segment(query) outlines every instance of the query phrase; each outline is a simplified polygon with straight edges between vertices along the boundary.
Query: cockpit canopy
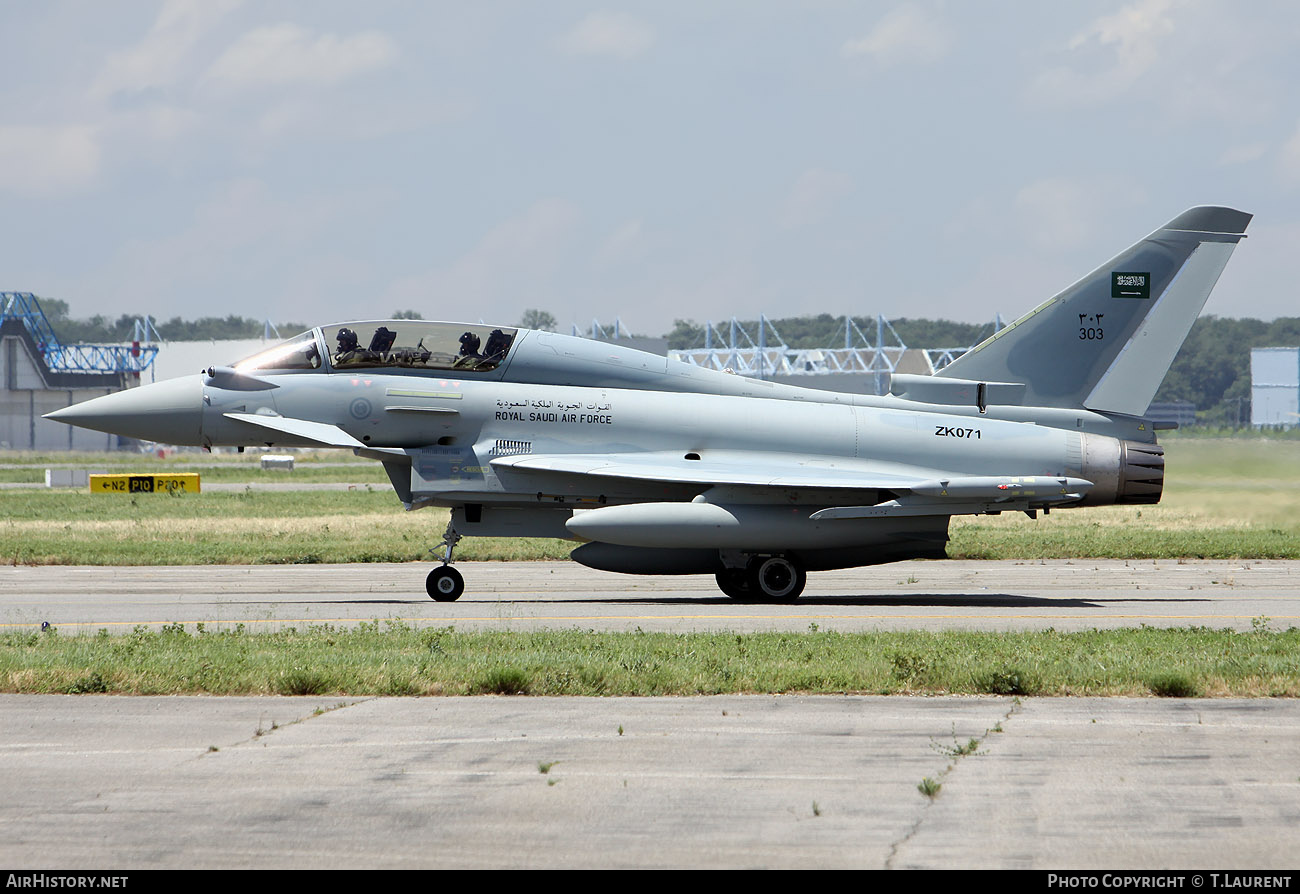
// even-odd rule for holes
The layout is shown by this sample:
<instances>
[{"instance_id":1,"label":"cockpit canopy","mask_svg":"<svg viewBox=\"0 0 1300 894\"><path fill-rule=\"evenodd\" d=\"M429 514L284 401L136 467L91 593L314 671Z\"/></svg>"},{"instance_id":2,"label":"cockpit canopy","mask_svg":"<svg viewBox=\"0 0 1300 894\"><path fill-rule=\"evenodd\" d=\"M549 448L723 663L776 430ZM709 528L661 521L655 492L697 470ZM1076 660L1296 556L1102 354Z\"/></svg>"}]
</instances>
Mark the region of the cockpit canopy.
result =
<instances>
[{"instance_id":1,"label":"cockpit canopy","mask_svg":"<svg viewBox=\"0 0 1300 894\"><path fill-rule=\"evenodd\" d=\"M315 370L324 367L342 371L366 368L392 368L471 372L487 372L495 369L507 358L518 330L485 325L404 320L383 320L346 323L309 331L236 363L233 367L242 372L265 370Z\"/></svg>"}]
</instances>

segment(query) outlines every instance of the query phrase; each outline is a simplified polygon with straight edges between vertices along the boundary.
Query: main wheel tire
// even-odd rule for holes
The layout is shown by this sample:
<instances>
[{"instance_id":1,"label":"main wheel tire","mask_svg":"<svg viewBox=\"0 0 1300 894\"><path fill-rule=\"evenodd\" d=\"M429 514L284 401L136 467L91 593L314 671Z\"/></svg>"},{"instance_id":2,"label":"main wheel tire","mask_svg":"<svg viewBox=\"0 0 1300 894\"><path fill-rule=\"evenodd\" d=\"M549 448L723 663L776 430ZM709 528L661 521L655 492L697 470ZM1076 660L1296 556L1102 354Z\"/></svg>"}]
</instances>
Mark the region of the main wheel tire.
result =
<instances>
[{"instance_id":1,"label":"main wheel tire","mask_svg":"<svg viewBox=\"0 0 1300 894\"><path fill-rule=\"evenodd\" d=\"M727 596L737 600L744 601L750 599L750 590L747 573L742 569L728 569L716 574L715 579L720 590Z\"/></svg>"},{"instance_id":2,"label":"main wheel tire","mask_svg":"<svg viewBox=\"0 0 1300 894\"><path fill-rule=\"evenodd\" d=\"M788 602L796 600L806 585L806 573L798 564L783 556L759 556L750 561L747 571L749 597L755 601L772 602Z\"/></svg>"},{"instance_id":3,"label":"main wheel tire","mask_svg":"<svg viewBox=\"0 0 1300 894\"><path fill-rule=\"evenodd\" d=\"M449 602L457 600L464 593L465 585L463 577L456 569L448 565L443 565L430 572L426 580L426 589L430 597L439 602Z\"/></svg>"}]
</instances>

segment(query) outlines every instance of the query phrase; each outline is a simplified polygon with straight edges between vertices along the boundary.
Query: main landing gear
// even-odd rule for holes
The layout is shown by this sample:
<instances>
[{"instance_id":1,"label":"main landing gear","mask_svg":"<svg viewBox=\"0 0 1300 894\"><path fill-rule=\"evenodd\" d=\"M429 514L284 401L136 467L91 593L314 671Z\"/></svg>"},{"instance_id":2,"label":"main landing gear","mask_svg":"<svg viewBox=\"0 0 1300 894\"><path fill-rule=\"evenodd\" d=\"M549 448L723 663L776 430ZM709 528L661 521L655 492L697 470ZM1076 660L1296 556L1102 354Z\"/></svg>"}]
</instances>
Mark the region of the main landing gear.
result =
<instances>
[{"instance_id":1,"label":"main landing gear","mask_svg":"<svg viewBox=\"0 0 1300 894\"><path fill-rule=\"evenodd\" d=\"M807 574L799 560L783 555L753 555L733 554L729 561L745 561L744 567L726 568L715 575L718 586L724 594L740 602L759 603L776 603L793 602L800 596L806 584ZM455 547L463 537L456 529L453 521L449 521L440 545L443 549L442 564L431 571L426 578L426 590L431 598L440 602L456 601L465 591L464 578L451 564ZM439 548L435 547L429 551L437 554Z\"/></svg>"},{"instance_id":2,"label":"main landing gear","mask_svg":"<svg viewBox=\"0 0 1300 894\"><path fill-rule=\"evenodd\" d=\"M462 537L456 530L453 522L449 521L443 540L440 545L444 547L443 564L429 573L426 580L426 590L431 598L440 602L449 602L457 600L464 593L465 585L463 576L450 565L454 548Z\"/></svg>"},{"instance_id":3,"label":"main landing gear","mask_svg":"<svg viewBox=\"0 0 1300 894\"><path fill-rule=\"evenodd\" d=\"M784 556L753 556L745 568L727 569L716 574L715 578L719 587L725 595L742 602L769 603L792 602L798 598L806 584L806 572L798 563Z\"/></svg>"}]
</instances>

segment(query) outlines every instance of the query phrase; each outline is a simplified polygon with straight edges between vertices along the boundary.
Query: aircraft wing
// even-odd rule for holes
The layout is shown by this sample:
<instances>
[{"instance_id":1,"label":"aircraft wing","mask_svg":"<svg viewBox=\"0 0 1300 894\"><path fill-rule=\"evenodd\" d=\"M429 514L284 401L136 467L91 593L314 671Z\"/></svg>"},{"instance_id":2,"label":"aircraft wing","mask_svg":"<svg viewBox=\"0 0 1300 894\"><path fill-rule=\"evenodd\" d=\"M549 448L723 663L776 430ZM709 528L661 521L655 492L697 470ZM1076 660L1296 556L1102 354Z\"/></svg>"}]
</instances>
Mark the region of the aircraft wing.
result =
<instances>
[{"instance_id":1,"label":"aircraft wing","mask_svg":"<svg viewBox=\"0 0 1300 894\"><path fill-rule=\"evenodd\" d=\"M760 454L705 460L686 460L679 454L642 453L638 454L561 454L500 457L490 461L493 467L524 472L543 472L685 484L848 489L903 489L924 479L915 475L865 471L831 460L821 463L809 462L803 458L781 457Z\"/></svg>"},{"instance_id":2,"label":"aircraft wing","mask_svg":"<svg viewBox=\"0 0 1300 894\"><path fill-rule=\"evenodd\" d=\"M328 447L361 448L367 446L335 425L287 417L245 413L230 412L222 415L237 421L259 426L267 429Z\"/></svg>"},{"instance_id":3,"label":"aircraft wing","mask_svg":"<svg viewBox=\"0 0 1300 894\"><path fill-rule=\"evenodd\" d=\"M577 454L521 455L492 459L490 465L499 470L510 469L518 472L559 473L587 476L671 483L832 490L882 490L900 494L913 505L964 501L997 502L1007 501L1068 502L1079 500L1092 486L1092 482L1076 478L1045 476L957 476L878 468L852 462L761 454L705 460L685 460L678 454Z\"/></svg>"}]
</instances>

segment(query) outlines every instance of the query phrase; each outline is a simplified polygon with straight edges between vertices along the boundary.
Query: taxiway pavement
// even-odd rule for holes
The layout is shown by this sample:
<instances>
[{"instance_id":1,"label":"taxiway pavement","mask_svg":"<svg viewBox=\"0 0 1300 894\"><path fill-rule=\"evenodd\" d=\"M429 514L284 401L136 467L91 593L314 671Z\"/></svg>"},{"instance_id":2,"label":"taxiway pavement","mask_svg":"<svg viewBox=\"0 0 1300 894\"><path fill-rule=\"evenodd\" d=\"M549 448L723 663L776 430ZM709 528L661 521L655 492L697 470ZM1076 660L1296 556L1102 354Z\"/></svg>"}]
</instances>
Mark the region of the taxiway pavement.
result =
<instances>
[{"instance_id":1,"label":"taxiway pavement","mask_svg":"<svg viewBox=\"0 0 1300 894\"><path fill-rule=\"evenodd\" d=\"M1294 869L1300 841L1300 702L1272 700L1064 699L740 696L693 698L179 698L3 695L0 746L0 865L42 869L583 867L786 868ZM939 787L932 799L917 789L927 777ZM954 753L977 738L973 754Z\"/></svg>"},{"instance_id":2,"label":"taxiway pavement","mask_svg":"<svg viewBox=\"0 0 1300 894\"><path fill-rule=\"evenodd\" d=\"M811 574L803 597L789 605L740 604L720 594L710 576L640 577L594 571L570 562L506 562L456 563L468 582L466 593L455 603L434 603L423 590L428 564L375 564L286 566L112 567L11 566L0 568L0 630L29 628L47 622L66 632L131 629L135 624L202 623L211 628L241 623L255 628L394 619L422 626L453 624L459 629L529 629L559 627L604 630L807 630L811 624L842 631L884 629L1070 630L1148 625L1248 628L1264 619L1275 629L1300 625L1300 563L1283 561L955 561L949 559Z\"/></svg>"}]
</instances>

